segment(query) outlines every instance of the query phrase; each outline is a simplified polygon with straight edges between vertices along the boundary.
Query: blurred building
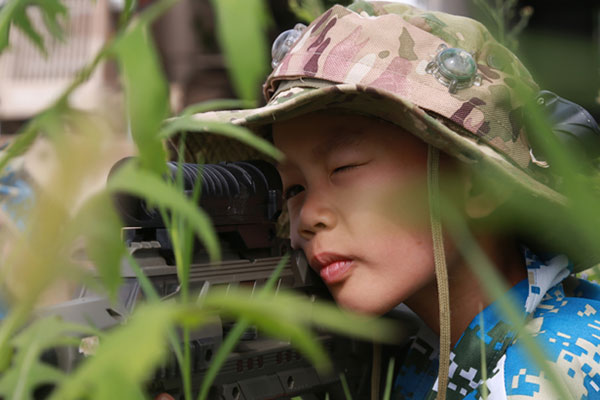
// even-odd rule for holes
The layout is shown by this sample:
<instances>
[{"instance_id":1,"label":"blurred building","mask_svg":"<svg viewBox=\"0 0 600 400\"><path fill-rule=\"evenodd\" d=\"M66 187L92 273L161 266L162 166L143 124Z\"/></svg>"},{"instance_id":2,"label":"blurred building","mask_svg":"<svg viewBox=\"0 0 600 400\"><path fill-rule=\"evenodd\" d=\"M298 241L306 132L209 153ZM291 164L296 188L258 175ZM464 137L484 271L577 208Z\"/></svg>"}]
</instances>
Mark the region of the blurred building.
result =
<instances>
[{"instance_id":1,"label":"blurred building","mask_svg":"<svg viewBox=\"0 0 600 400\"><path fill-rule=\"evenodd\" d=\"M86 0L64 0L64 5L69 9L69 16L64 23L65 41L58 40L48 32L38 9L30 6L27 11L36 30L41 34L46 50L46 55L24 34L13 26L10 30L9 46L0 56L0 121L16 121L27 120L47 107L64 91L77 75L80 69L91 62L108 37L110 30L108 5L105 0L90 1ZM74 95L72 101L82 108L93 108L102 102L107 76L104 68L100 67Z\"/></svg>"}]
</instances>

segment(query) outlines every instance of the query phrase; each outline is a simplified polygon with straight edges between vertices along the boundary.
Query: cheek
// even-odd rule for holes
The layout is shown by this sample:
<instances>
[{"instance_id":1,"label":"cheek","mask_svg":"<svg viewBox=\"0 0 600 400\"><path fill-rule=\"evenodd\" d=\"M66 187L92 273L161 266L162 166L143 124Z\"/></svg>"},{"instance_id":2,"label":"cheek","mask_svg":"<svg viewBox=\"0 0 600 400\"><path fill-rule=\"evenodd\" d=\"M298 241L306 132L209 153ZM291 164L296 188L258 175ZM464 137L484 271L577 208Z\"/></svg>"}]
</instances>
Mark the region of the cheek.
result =
<instances>
[{"instance_id":1,"label":"cheek","mask_svg":"<svg viewBox=\"0 0 600 400\"><path fill-rule=\"evenodd\" d=\"M288 205L287 209L288 213L289 229L289 237L291 241L292 248L297 249L301 248L301 238L298 232L298 226L299 222L298 213L294 208Z\"/></svg>"},{"instance_id":2,"label":"cheek","mask_svg":"<svg viewBox=\"0 0 600 400\"><path fill-rule=\"evenodd\" d=\"M425 236L417 235L406 232L401 235L397 233L392 237L374 237L369 240L365 240L361 245L370 250L363 264L359 266L344 284L331 288L334 297L339 304L345 308L372 314L382 314L408 299L435 281L434 265L431 241Z\"/></svg>"},{"instance_id":3,"label":"cheek","mask_svg":"<svg viewBox=\"0 0 600 400\"><path fill-rule=\"evenodd\" d=\"M373 224L382 222L386 225L390 223L396 226L413 230L417 232L429 229L429 215L427 189L424 183L424 178L419 174L399 173L380 176L367 181L351 195L346 196L347 201L351 199L362 213L370 213L372 218L376 218L377 222L373 221Z\"/></svg>"}]
</instances>

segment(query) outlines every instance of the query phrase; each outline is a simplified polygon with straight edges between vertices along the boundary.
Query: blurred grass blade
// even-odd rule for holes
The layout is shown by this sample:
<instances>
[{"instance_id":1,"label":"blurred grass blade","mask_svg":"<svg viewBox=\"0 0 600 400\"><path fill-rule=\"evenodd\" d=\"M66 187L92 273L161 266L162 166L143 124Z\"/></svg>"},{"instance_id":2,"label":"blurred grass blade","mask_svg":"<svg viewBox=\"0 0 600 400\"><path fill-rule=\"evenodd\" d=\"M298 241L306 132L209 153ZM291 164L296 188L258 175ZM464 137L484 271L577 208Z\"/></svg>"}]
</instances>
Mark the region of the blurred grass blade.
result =
<instances>
[{"instance_id":1,"label":"blurred grass blade","mask_svg":"<svg viewBox=\"0 0 600 400\"><path fill-rule=\"evenodd\" d=\"M394 343L400 337L405 337L399 326L393 322L378 318L353 313L339 309L335 305L319 302L311 302L299 295L285 291L279 291L275 294L267 294L259 296L252 296L252 292L243 288L235 288L231 287L227 291L215 290L203 299L202 305L216 309L224 315L234 317L242 315L250 319L253 324L261 325L261 321L276 321L293 325L315 325L330 331L365 339L375 340L379 342Z\"/></svg>"},{"instance_id":2,"label":"blurred grass blade","mask_svg":"<svg viewBox=\"0 0 600 400\"><path fill-rule=\"evenodd\" d=\"M277 160L283 160L283 154L268 141L252 133L249 129L231 124L213 121L202 121L197 119L192 116L184 116L170 119L167 121L161 131L160 138L166 139L175 133L180 131L195 132L207 132L224 136L238 140L243 143L258 150L271 157Z\"/></svg>"},{"instance_id":3,"label":"blurred grass blade","mask_svg":"<svg viewBox=\"0 0 600 400\"><path fill-rule=\"evenodd\" d=\"M113 400L117 399L132 400L149 400L145 393L143 386L139 385L132 385L131 382L118 372L110 370L106 370L103 377L106 382L111 382L108 384L98 385L95 392L91 398L95 400Z\"/></svg>"},{"instance_id":4,"label":"blurred grass blade","mask_svg":"<svg viewBox=\"0 0 600 400\"><path fill-rule=\"evenodd\" d=\"M59 384L66 378L66 374L57 368L41 362L35 359L33 354L35 347L27 350L25 355L26 361L22 367L16 365L12 368L0 378L0 397L13 400L25 400L34 399L33 395L36 389L39 385L54 384ZM23 374L19 375L20 369L24 370Z\"/></svg>"},{"instance_id":5,"label":"blurred grass blade","mask_svg":"<svg viewBox=\"0 0 600 400\"><path fill-rule=\"evenodd\" d=\"M551 383L552 387L561 399L573 399L561 377L549 363L544 350L538 342L525 329L525 319L523 313L519 311L512 300L504 294L509 290L504 279L493 266L468 229L465 223L452 207L445 207L442 214L446 220L445 228L450 234L454 242L483 287L485 291L493 301L496 301L502 313L519 334L519 337L531 358L544 373L547 380Z\"/></svg>"},{"instance_id":6,"label":"blurred grass blade","mask_svg":"<svg viewBox=\"0 0 600 400\"><path fill-rule=\"evenodd\" d=\"M257 100L259 93L258 89L268 72L266 68L269 64L269 47L266 41L266 31L269 20L270 21L264 0L211 0L216 17L218 36L222 51L225 55L231 79L237 96L244 100Z\"/></svg>"},{"instance_id":7,"label":"blurred grass blade","mask_svg":"<svg viewBox=\"0 0 600 400\"><path fill-rule=\"evenodd\" d=\"M220 252L219 243L209 218L205 212L183 194L157 176L143 170L137 170L131 165L126 165L114 175L108 183L109 190L113 192L126 192L141 197L154 204L176 211L188 220L190 226L202 241L209 255L214 262L220 259Z\"/></svg>"},{"instance_id":8,"label":"blurred grass blade","mask_svg":"<svg viewBox=\"0 0 600 400\"><path fill-rule=\"evenodd\" d=\"M152 4L146 7L143 12L136 16L134 24L148 27L152 23L158 18L164 14L170 8L176 4L180 0L159 0L152 2Z\"/></svg>"},{"instance_id":9,"label":"blurred grass blade","mask_svg":"<svg viewBox=\"0 0 600 400\"><path fill-rule=\"evenodd\" d=\"M210 388L220 369L224 364L228 355L231 353L242 336L250 324L248 319L242 317L237 322L233 329L229 333L219 348L206 374L199 392L198 400L204 400L207 398ZM289 258L289 254L285 254L282 258L273 272L265 284L261 289L258 296L264 296L273 290L275 283L278 279Z\"/></svg>"},{"instance_id":10,"label":"blurred grass blade","mask_svg":"<svg viewBox=\"0 0 600 400\"><path fill-rule=\"evenodd\" d=\"M288 0L288 4L290 9L299 20L306 23L310 23L324 12L325 8L321 1L322 0Z\"/></svg>"},{"instance_id":11,"label":"blurred grass blade","mask_svg":"<svg viewBox=\"0 0 600 400\"><path fill-rule=\"evenodd\" d=\"M339 375L343 390L344 394L346 400L351 400L353 399L348 385L346 377L344 373L342 373Z\"/></svg>"},{"instance_id":12,"label":"blurred grass blade","mask_svg":"<svg viewBox=\"0 0 600 400\"><path fill-rule=\"evenodd\" d=\"M383 400L390 400L392 388L393 386L393 377L395 362L395 358L391 357L389 361L388 366L386 378L386 382L384 390Z\"/></svg>"},{"instance_id":13,"label":"blurred grass blade","mask_svg":"<svg viewBox=\"0 0 600 400\"><path fill-rule=\"evenodd\" d=\"M38 319L11 340L11 344L14 348L15 353L12 362L12 367L0 376L0 397L13 400L20 400L31 399L36 388L42 384L57 384L63 381L66 375L63 371L42 361L40 358L43 352L49 349L61 346L78 346L80 339L74 334L98 334L95 330L88 327L63 321L56 317L47 317L49 318Z\"/></svg>"},{"instance_id":14,"label":"blurred grass blade","mask_svg":"<svg viewBox=\"0 0 600 400\"><path fill-rule=\"evenodd\" d=\"M227 336L220 346L215 356L212 360L210 367L204 377L198 396L198 400L206 400L210 389L220 369L225 363L228 356L233 350L245 331L250 326L249 319L242 318L237 321L235 325L229 332Z\"/></svg>"},{"instance_id":15,"label":"blurred grass blade","mask_svg":"<svg viewBox=\"0 0 600 400\"><path fill-rule=\"evenodd\" d=\"M139 157L142 167L159 174L166 172L166 152L158 135L162 122L168 114L168 93L167 84L159 63L157 55L146 26L139 24L128 30L114 42L112 49L122 69L123 78L125 89L128 114L133 139L139 150Z\"/></svg>"},{"instance_id":16,"label":"blurred grass blade","mask_svg":"<svg viewBox=\"0 0 600 400\"><path fill-rule=\"evenodd\" d=\"M28 123L24 129L8 146L5 150L1 152L0 163L0 171L3 171L4 169L12 159L21 155L29 149L37 137L38 133L38 128L37 119L35 119Z\"/></svg>"},{"instance_id":17,"label":"blurred grass blade","mask_svg":"<svg viewBox=\"0 0 600 400\"><path fill-rule=\"evenodd\" d=\"M135 0L124 0L123 5L123 9L119 17L119 26L121 27L125 27L130 20L131 16L133 13L137 5L137 1Z\"/></svg>"},{"instance_id":18,"label":"blurred grass blade","mask_svg":"<svg viewBox=\"0 0 600 400\"><path fill-rule=\"evenodd\" d=\"M144 273L133 256L127 252L126 255L130 267L134 272L143 291L145 296L149 303L155 303L161 300L155 288L149 278ZM183 354L177 333L172 327L167 333L170 344L180 365L183 363Z\"/></svg>"},{"instance_id":19,"label":"blurred grass blade","mask_svg":"<svg viewBox=\"0 0 600 400\"><path fill-rule=\"evenodd\" d=\"M150 303L160 301L160 297L157 292L155 288L150 280L144 273L135 259L128 251L126 254L127 261L129 262L129 266L133 271L146 298Z\"/></svg>"},{"instance_id":20,"label":"blurred grass blade","mask_svg":"<svg viewBox=\"0 0 600 400\"><path fill-rule=\"evenodd\" d=\"M85 236L86 254L94 264L107 291L110 298L114 300L122 280L120 267L122 258L125 253L125 247L121 239L121 222L114 210L112 200L108 191L102 191L86 201L82 207L75 216L70 226L75 228Z\"/></svg>"},{"instance_id":21,"label":"blurred grass blade","mask_svg":"<svg viewBox=\"0 0 600 400\"><path fill-rule=\"evenodd\" d=\"M84 398L95 400L106 399L106 391L101 386L113 386L115 377L119 376L118 383L115 387L125 391L125 395L138 393L143 384L150 376L160 361L164 360L167 353L166 337L168 330L172 327L174 316L180 311L171 303L162 302L139 306L126 325L117 328L106 334L102 339L94 356L87 359L69 378L53 391L50 400L72 400ZM125 398L120 393L115 398Z\"/></svg>"},{"instance_id":22,"label":"blurred grass blade","mask_svg":"<svg viewBox=\"0 0 600 400\"><path fill-rule=\"evenodd\" d=\"M481 394L483 400L487 400L489 394L487 384L487 367L485 347L485 341L481 340L480 343L481 365L481 378L482 382L481 387ZM483 313L480 309L480 332L481 338L485 338L485 331Z\"/></svg>"},{"instance_id":23,"label":"blurred grass blade","mask_svg":"<svg viewBox=\"0 0 600 400\"><path fill-rule=\"evenodd\" d=\"M269 318L268 316L263 318L248 318L244 312L234 312L232 314L240 318L225 340L220 347L217 355L213 360L214 365L222 365L225 361L228 355L233 349L246 329L251 325L256 325L258 329L270 336L276 338L283 340L290 340L291 344L311 362L316 368L322 372L330 372L333 368L324 348L313 334L310 328L297 323ZM206 399L211 385L220 367L212 367L211 363L211 367L205 377L198 399L202 400Z\"/></svg>"},{"instance_id":24,"label":"blurred grass blade","mask_svg":"<svg viewBox=\"0 0 600 400\"><path fill-rule=\"evenodd\" d=\"M303 297L295 293L287 291L280 291L275 295L251 297L251 293L242 288L231 288L226 292L216 290L204 299L203 304L220 310L227 315L236 315L241 314L254 320L263 318L278 319L292 323L313 324L333 332L364 339L368 339L388 343L395 343L398 338L407 336L402 327L392 321L354 313L340 309L335 305L322 302L309 302ZM289 310L295 310L291 314Z\"/></svg>"},{"instance_id":25,"label":"blurred grass blade","mask_svg":"<svg viewBox=\"0 0 600 400\"><path fill-rule=\"evenodd\" d=\"M193 232L190 228L186 218L178 213L174 209L170 217L165 210L161 208L161 213L163 221L167 221L166 226L169 233L174 250L177 272L180 284L180 300L183 304L187 304L189 300L189 276L191 267L194 244L194 237ZM178 358L183 384L183 391L185 399L192 399L191 364L192 360L191 347L188 345L183 345L183 358ZM176 172L175 186L180 192L184 192L183 171L183 167L184 162L183 158L185 138L185 134L183 134L178 153L179 154L178 165ZM195 204L199 204L202 174L200 170L195 179L191 200ZM190 328L184 324L182 332L182 343L186 344L190 342Z\"/></svg>"},{"instance_id":26,"label":"blurred grass blade","mask_svg":"<svg viewBox=\"0 0 600 400\"><path fill-rule=\"evenodd\" d=\"M9 34L12 20L13 16L21 1L15 0L4 3L0 10L0 54L8 46L9 40Z\"/></svg>"},{"instance_id":27,"label":"blurred grass blade","mask_svg":"<svg viewBox=\"0 0 600 400\"><path fill-rule=\"evenodd\" d=\"M551 214L539 215L542 224L548 215L553 215L553 230L573 230L567 234L561 234L561 239L568 248L568 253L572 257L578 257L582 254L596 262L600 262L600 256L597 244L600 242L600 231L598 227L600 220L597 208L600 197L600 175L597 170L588 173L584 173L586 166L591 168L591 160L582 155L559 140L548 117L537 103L530 99L525 108L530 136L529 140L535 143L535 148L542 152L550 166L551 173L555 178L558 188L568 199L568 204ZM524 198L520 205L526 213L529 209L536 210L534 201L527 202ZM523 98L527 98L527 88L517 84L517 93Z\"/></svg>"}]
</instances>

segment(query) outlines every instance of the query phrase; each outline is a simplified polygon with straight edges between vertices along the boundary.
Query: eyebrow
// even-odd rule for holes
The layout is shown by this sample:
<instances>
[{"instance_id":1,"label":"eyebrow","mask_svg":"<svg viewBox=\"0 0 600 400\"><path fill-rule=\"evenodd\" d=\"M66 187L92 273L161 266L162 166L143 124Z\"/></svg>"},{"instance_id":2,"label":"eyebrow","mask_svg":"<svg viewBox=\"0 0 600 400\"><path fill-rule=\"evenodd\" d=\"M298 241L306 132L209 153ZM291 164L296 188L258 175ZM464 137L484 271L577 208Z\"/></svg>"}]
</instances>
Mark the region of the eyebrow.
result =
<instances>
[{"instance_id":1,"label":"eyebrow","mask_svg":"<svg viewBox=\"0 0 600 400\"><path fill-rule=\"evenodd\" d=\"M311 152L311 156L316 159L325 157L332 149L341 146L357 146L364 142L366 135L362 128L354 128L350 130L346 127L334 127L331 129L346 130L344 131L332 136L323 142L314 147ZM290 168L291 168L289 164L285 162L277 162L275 166L281 174Z\"/></svg>"},{"instance_id":2,"label":"eyebrow","mask_svg":"<svg viewBox=\"0 0 600 400\"><path fill-rule=\"evenodd\" d=\"M337 134L332 136L323 142L313 148L312 152L312 156L316 158L322 157L335 148L341 146L357 146L364 142L365 136L363 129L353 129L348 132L346 127L346 132L341 132Z\"/></svg>"}]
</instances>

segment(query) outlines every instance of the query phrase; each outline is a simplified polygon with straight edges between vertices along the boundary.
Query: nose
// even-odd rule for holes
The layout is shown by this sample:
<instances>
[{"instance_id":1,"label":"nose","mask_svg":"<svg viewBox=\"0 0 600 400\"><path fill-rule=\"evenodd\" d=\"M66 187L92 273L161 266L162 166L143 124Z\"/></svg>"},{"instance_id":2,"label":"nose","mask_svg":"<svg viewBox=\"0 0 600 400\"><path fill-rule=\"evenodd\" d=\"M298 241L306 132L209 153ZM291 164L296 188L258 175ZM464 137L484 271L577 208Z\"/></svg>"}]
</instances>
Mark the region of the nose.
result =
<instances>
[{"instance_id":1,"label":"nose","mask_svg":"<svg viewBox=\"0 0 600 400\"><path fill-rule=\"evenodd\" d=\"M296 233L305 240L308 240L315 236L318 232L333 229L337 222L337 218L335 210L322 191L305 191L304 198L297 219Z\"/></svg>"}]
</instances>

